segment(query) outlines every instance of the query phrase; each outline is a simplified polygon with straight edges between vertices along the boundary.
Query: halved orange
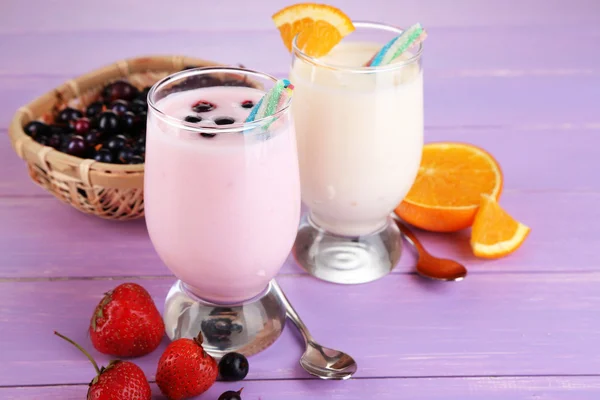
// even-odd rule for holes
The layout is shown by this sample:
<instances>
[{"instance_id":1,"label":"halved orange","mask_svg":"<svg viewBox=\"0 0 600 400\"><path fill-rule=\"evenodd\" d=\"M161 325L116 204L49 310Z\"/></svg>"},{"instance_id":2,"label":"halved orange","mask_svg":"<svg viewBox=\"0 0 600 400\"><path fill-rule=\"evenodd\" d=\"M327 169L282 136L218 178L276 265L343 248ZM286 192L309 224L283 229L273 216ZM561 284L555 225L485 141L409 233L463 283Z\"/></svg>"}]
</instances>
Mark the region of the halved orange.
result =
<instances>
[{"instance_id":1,"label":"halved orange","mask_svg":"<svg viewBox=\"0 0 600 400\"><path fill-rule=\"evenodd\" d=\"M476 215L471 234L471 246L473 251L476 256L484 258L499 258L512 253L519 248L529 234L531 229L527 226L517 221L504 210L501 207L494 198L488 195L482 195L479 209Z\"/></svg>"},{"instance_id":2,"label":"halved orange","mask_svg":"<svg viewBox=\"0 0 600 400\"><path fill-rule=\"evenodd\" d=\"M355 29L350 18L337 8L325 4L301 3L284 8L276 13L272 17L288 50L292 51L292 40L300 33L297 40L297 45L299 49L309 56L320 57L326 54L347 35Z\"/></svg>"},{"instance_id":3,"label":"halved orange","mask_svg":"<svg viewBox=\"0 0 600 400\"><path fill-rule=\"evenodd\" d=\"M472 225L480 204L481 194L487 194L498 200L501 193L503 184L503 176L499 165L489 153L482 149L470 144L450 142L427 143L423 149L421 164L415 181L406 197L395 210L396 214L407 222L415 226L426 230L440 232L451 232L463 229Z\"/></svg>"}]
</instances>

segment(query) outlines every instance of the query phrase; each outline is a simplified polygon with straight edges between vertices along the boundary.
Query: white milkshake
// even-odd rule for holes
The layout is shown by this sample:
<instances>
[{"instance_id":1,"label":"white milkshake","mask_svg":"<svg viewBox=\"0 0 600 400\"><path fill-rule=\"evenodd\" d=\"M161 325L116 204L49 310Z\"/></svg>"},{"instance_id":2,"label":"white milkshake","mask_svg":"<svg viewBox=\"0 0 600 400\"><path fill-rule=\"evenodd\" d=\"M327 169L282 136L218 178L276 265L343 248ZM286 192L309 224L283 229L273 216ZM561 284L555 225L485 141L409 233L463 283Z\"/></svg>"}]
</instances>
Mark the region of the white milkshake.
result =
<instances>
[{"instance_id":1,"label":"white milkshake","mask_svg":"<svg viewBox=\"0 0 600 400\"><path fill-rule=\"evenodd\" d=\"M326 56L312 63L308 58L294 57L290 78L295 87L295 98L292 108L296 126L303 202L309 207L312 221L321 228L336 235L353 236L368 235L386 226L388 216L408 192L417 174L423 147L423 78L418 58L406 53L389 66L368 69L360 69L381 47L382 43L349 41L345 39Z\"/></svg>"}]
</instances>

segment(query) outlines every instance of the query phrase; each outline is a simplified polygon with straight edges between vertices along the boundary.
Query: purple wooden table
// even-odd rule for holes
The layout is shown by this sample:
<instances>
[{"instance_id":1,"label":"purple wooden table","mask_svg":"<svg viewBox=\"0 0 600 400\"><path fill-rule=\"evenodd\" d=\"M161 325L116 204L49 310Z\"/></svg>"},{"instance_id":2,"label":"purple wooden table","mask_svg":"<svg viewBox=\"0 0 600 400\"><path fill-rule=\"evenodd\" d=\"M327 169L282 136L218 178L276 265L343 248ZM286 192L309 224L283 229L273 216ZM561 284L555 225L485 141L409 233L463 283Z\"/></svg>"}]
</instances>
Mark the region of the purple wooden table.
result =
<instances>
[{"instance_id":1,"label":"purple wooden table","mask_svg":"<svg viewBox=\"0 0 600 400\"><path fill-rule=\"evenodd\" d=\"M600 139L600 2L596 0L369 0L331 0L354 18L406 25L419 21L431 32L425 50L426 141L457 140L481 145L497 157L506 175L502 206L533 229L523 248L510 257L493 261L476 260L470 253L467 232L448 235L420 233L431 251L461 260L470 267L470 277L459 284L438 284L422 281L411 271L415 261L408 252L392 275L372 284L348 287L324 283L308 277L290 259L281 272L280 283L321 342L351 352L360 365L356 378L345 382L325 382L310 378L297 364L301 349L295 329L288 329L271 348L251 359L251 372L244 383L244 400L358 399L600 399L600 259L600 207L599 151ZM29 181L24 166L5 139L0 141L0 399L82 399L94 371L84 357L51 334L55 328L84 344L103 365L109 359L94 351L85 334L91 313L103 292L126 280L143 283L160 306L173 279L151 247L143 221L115 223L84 215L59 202ZM4 135L15 109L68 79L121 58L147 54L178 53L247 66L286 77L289 58L269 17L276 9L295 1L263 0L254 2L185 0L170 10L163 1L3 0L0 8L0 129ZM152 382L161 348L137 361ZM219 383L202 399L215 399L223 391L240 385Z\"/></svg>"}]
</instances>

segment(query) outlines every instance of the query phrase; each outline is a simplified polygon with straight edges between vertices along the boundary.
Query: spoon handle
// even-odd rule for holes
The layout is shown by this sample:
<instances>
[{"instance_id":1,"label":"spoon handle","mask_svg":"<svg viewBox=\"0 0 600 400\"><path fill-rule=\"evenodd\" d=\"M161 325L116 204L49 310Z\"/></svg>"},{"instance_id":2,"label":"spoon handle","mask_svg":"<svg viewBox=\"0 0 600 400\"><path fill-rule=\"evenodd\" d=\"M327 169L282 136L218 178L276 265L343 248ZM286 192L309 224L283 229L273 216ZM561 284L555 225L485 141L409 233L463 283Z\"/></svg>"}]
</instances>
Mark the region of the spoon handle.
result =
<instances>
[{"instance_id":1,"label":"spoon handle","mask_svg":"<svg viewBox=\"0 0 600 400\"><path fill-rule=\"evenodd\" d=\"M399 219L393 218L400 230L407 238L413 245L417 250L420 256L425 256L426 258L429 254L422 245L420 241L412 231L403 223Z\"/></svg>"},{"instance_id":2,"label":"spoon handle","mask_svg":"<svg viewBox=\"0 0 600 400\"><path fill-rule=\"evenodd\" d=\"M300 317L297 313L281 288L278 284L274 278L271 282L271 284L276 294L285 307L287 316L296 326L299 330L307 343L314 341L308 329Z\"/></svg>"}]
</instances>

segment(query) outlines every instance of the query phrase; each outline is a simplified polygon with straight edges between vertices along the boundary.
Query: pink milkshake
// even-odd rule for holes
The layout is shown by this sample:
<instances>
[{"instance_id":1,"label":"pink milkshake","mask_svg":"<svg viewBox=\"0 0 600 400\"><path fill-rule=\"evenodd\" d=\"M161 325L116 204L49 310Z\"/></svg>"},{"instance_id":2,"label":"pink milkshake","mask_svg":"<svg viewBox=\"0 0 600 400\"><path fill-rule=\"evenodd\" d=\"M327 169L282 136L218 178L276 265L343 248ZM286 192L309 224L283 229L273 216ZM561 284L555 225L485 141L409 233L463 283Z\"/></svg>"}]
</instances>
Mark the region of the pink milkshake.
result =
<instances>
[{"instance_id":1,"label":"pink milkshake","mask_svg":"<svg viewBox=\"0 0 600 400\"><path fill-rule=\"evenodd\" d=\"M145 173L145 211L147 227L153 244L162 261L184 284L186 288L201 299L220 304L244 302L262 293L282 266L294 242L300 216L300 188L295 133L287 106L268 121L259 120L249 124L243 123L253 107L265 92L252 87L219 85L169 93L156 101L148 119ZM265 129L265 121L272 123Z\"/></svg>"}]
</instances>

